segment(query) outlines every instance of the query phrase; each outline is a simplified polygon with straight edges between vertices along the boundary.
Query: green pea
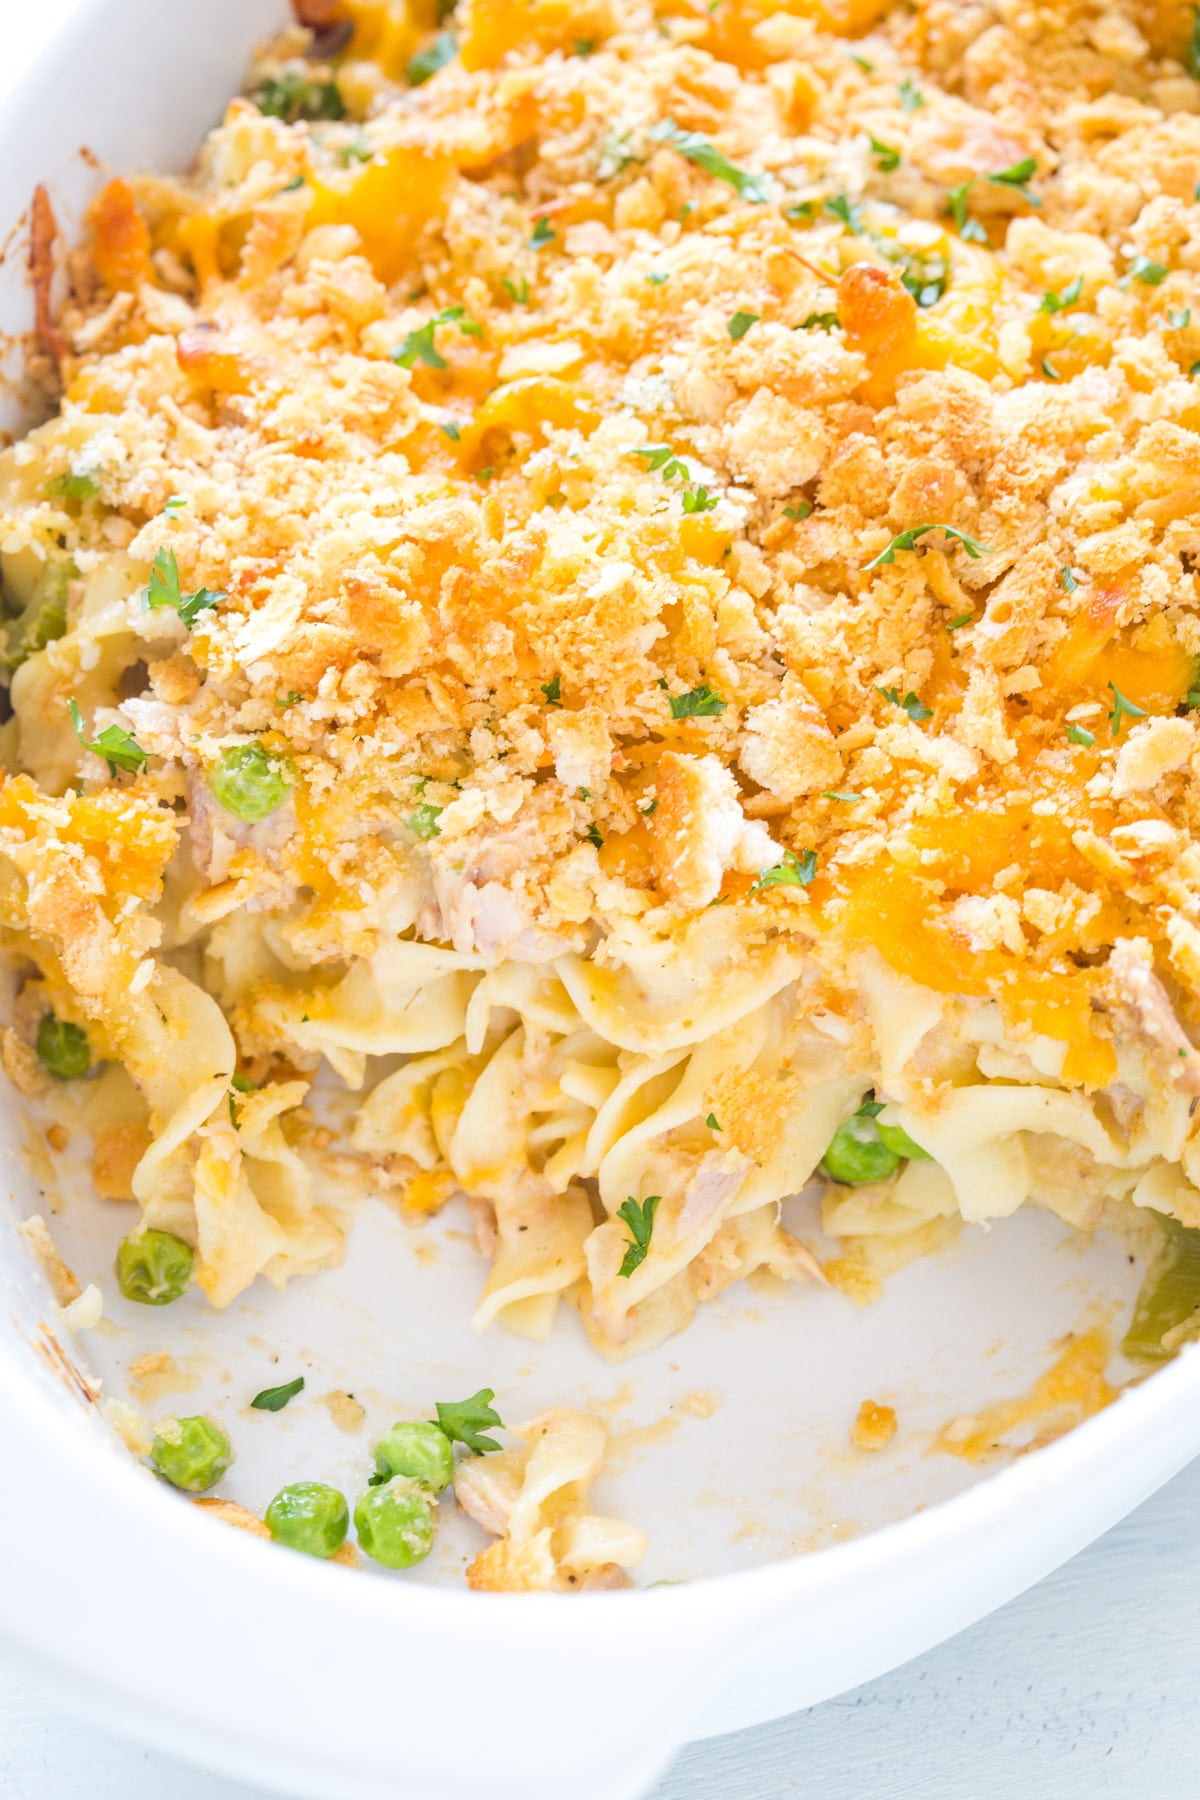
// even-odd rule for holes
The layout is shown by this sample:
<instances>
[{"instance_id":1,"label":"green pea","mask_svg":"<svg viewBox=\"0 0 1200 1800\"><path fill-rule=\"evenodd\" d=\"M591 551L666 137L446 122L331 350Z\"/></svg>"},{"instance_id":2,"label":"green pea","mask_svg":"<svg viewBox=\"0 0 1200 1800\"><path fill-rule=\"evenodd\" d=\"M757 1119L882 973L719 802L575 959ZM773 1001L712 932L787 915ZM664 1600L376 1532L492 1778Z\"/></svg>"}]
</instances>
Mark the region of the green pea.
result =
<instances>
[{"instance_id":1,"label":"green pea","mask_svg":"<svg viewBox=\"0 0 1200 1800\"><path fill-rule=\"evenodd\" d=\"M203 1492L216 1484L230 1467L233 1457L229 1439L213 1421L203 1416L191 1416L163 1422L153 1440L151 1456L156 1471L171 1484L190 1493Z\"/></svg>"},{"instance_id":2,"label":"green pea","mask_svg":"<svg viewBox=\"0 0 1200 1800\"><path fill-rule=\"evenodd\" d=\"M432 1548L436 1527L436 1504L423 1486L399 1474L382 1486L369 1487L359 1498L355 1506L354 1521L361 1548L369 1557L391 1569L406 1569L424 1559Z\"/></svg>"},{"instance_id":3,"label":"green pea","mask_svg":"<svg viewBox=\"0 0 1200 1800\"><path fill-rule=\"evenodd\" d=\"M195 1255L186 1242L173 1234L155 1229L146 1229L124 1238L118 1249L115 1266L120 1291L125 1298L142 1304L163 1305L177 1300L188 1285Z\"/></svg>"},{"instance_id":4,"label":"green pea","mask_svg":"<svg viewBox=\"0 0 1200 1800\"><path fill-rule=\"evenodd\" d=\"M401 1476L411 1479L435 1494L440 1494L453 1479L455 1464L452 1444L439 1425L429 1422L399 1422L373 1446L377 1475L376 1484Z\"/></svg>"},{"instance_id":5,"label":"green pea","mask_svg":"<svg viewBox=\"0 0 1200 1800\"><path fill-rule=\"evenodd\" d=\"M879 1124L877 1128L879 1136L885 1146L899 1158L910 1160L931 1160L929 1153L916 1144L900 1126Z\"/></svg>"},{"instance_id":6,"label":"green pea","mask_svg":"<svg viewBox=\"0 0 1200 1800\"><path fill-rule=\"evenodd\" d=\"M822 1160L822 1167L833 1180L844 1184L855 1185L881 1180L894 1172L900 1160L896 1152L883 1142L874 1118L861 1112L855 1114L838 1128Z\"/></svg>"},{"instance_id":7,"label":"green pea","mask_svg":"<svg viewBox=\"0 0 1200 1800\"><path fill-rule=\"evenodd\" d=\"M36 1037L36 1049L39 1059L50 1074L61 1080L77 1078L87 1073L93 1063L86 1032L71 1022L58 1019L51 1011L41 1018Z\"/></svg>"},{"instance_id":8,"label":"green pea","mask_svg":"<svg viewBox=\"0 0 1200 1800\"><path fill-rule=\"evenodd\" d=\"M227 811L246 822L259 822L276 810L287 797L291 784L285 772L288 766L285 760L274 756L259 742L225 749L209 772L209 784L216 800Z\"/></svg>"},{"instance_id":9,"label":"green pea","mask_svg":"<svg viewBox=\"0 0 1200 1800\"><path fill-rule=\"evenodd\" d=\"M292 1549L323 1558L332 1557L345 1541L349 1523L349 1510L345 1498L336 1488L320 1482L304 1481L285 1486L272 1500L265 1513L265 1521L274 1540Z\"/></svg>"}]
</instances>

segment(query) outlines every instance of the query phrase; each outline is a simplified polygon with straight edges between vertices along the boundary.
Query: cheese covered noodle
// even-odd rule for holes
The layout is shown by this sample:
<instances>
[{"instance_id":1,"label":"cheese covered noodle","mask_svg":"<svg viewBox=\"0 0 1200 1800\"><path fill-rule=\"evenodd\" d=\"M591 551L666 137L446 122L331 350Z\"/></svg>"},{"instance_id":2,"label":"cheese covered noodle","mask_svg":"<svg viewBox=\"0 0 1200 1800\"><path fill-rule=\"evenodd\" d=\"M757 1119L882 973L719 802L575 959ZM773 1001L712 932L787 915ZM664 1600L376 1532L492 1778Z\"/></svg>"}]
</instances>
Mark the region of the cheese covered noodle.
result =
<instances>
[{"instance_id":1,"label":"cheese covered noodle","mask_svg":"<svg viewBox=\"0 0 1200 1800\"><path fill-rule=\"evenodd\" d=\"M490 1266L474 1322L543 1338L566 1299L605 1355L627 1355L679 1329L702 1300L758 1268L804 1284L824 1272L779 1214L826 1158L825 1227L845 1243L828 1276L853 1290L882 1240L897 1257L1032 1202L1087 1230L1121 1201L1200 1225L1200 854L1200 609L1200 90L1190 9L1080 0L1017 12L995 0L461 0L456 9L346 0L323 37L297 26L269 46L187 176L108 179L41 358L55 413L0 457L0 547L12 705L0 802L0 921L22 979L3 1062L26 1092L91 1060L123 1067L104 1179L128 1186L147 1225L186 1240L211 1303L335 1262L344 1242L310 1090L320 1075L356 1097L335 1167L423 1215L466 1195ZM568 1580L573 1552L530 1472L561 1443L589 1470L602 1451L569 1414L535 1424L502 1496L475 1498L548 1581ZM875 1160L841 1165L829 1146L849 1121ZM596 1566L632 1560L615 1537Z\"/></svg>"}]
</instances>

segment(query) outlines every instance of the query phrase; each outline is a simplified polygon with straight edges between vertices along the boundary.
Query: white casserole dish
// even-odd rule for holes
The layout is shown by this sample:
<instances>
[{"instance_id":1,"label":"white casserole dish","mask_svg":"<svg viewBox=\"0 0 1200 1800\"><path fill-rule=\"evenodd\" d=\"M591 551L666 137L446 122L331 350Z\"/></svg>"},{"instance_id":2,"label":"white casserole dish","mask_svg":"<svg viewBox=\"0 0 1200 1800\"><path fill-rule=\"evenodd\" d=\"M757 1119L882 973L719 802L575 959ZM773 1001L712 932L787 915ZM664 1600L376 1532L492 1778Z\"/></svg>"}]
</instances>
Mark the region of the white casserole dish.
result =
<instances>
[{"instance_id":1,"label":"white casserole dish","mask_svg":"<svg viewBox=\"0 0 1200 1800\"><path fill-rule=\"evenodd\" d=\"M42 1189L25 1163L19 1102L3 1087L0 1117L9 1191L0 1198L0 1539L8 1548L0 1609L0 1643L102 1723L278 1789L328 1797L413 1795L414 1800L633 1800L686 1738L734 1729L828 1698L925 1650L1022 1590L1102 1532L1200 1450L1200 1350L1193 1349L1065 1439L990 1476L926 1448L948 1417L1027 1387L1052 1359L1055 1338L1137 1284L1121 1246L1067 1239L1049 1218L1022 1216L898 1274L878 1307L860 1314L837 1295L727 1295L684 1337L619 1370L605 1369L566 1323L540 1352L506 1338L473 1339L466 1321L474 1270L447 1240L433 1261L388 1212L363 1209L345 1269L212 1315L184 1301L170 1331L125 1309L80 1349L116 1396L136 1352L182 1337L195 1367L195 1409L231 1414L277 1362L360 1392L375 1424L488 1382L513 1420L553 1400L602 1406L618 1425L648 1426L637 1462L632 1441L603 1492L604 1507L647 1528L653 1545L643 1579L707 1576L651 1591L558 1598L471 1595L458 1575L470 1528L453 1525L428 1580L355 1577L216 1528L130 1463L71 1373L71 1349L17 1230L19 1215L41 1209L82 1280L105 1281L115 1237L111 1208ZM96 178L80 147L116 168L184 164L237 85L251 44L283 19L283 0L83 0L4 95L0 111L0 228L17 224L36 181L48 181L68 235ZM257 1507L292 1474L350 1475L364 1455L314 1409L235 1432L242 1454L229 1491ZM845 1452L847 1425L866 1394L897 1405L905 1429L894 1448L872 1460ZM27 330L30 308L20 230L0 270L0 332Z\"/></svg>"}]
</instances>

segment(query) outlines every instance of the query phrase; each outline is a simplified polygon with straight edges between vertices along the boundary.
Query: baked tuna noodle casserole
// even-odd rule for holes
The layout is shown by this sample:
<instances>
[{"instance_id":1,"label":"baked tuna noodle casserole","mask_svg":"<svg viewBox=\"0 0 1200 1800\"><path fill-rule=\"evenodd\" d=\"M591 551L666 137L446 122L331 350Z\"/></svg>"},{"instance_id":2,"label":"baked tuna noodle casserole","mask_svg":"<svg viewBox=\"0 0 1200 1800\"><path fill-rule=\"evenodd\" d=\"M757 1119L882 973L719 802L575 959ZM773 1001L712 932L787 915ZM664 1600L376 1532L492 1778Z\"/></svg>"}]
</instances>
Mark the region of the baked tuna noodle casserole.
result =
<instances>
[{"instance_id":1,"label":"baked tuna noodle casserole","mask_svg":"<svg viewBox=\"0 0 1200 1800\"><path fill-rule=\"evenodd\" d=\"M1030 1203L1087 1230L1127 1201L1185 1229L1200 1224L1200 733L1200 204L1200 37L1188 6L865 0L464 0L457 6L305 3L300 24L269 45L188 177L107 181L56 320L47 303L53 215L40 192L32 220L45 376L55 415L2 456L0 526L12 708L0 805L4 936L21 975L4 1064L26 1094L105 1064L96 1187L142 1208L122 1251L122 1288L161 1300L193 1275L214 1305L337 1260L345 1230L329 1171L427 1215L467 1195L490 1269L474 1320L541 1338L565 1298L605 1355L633 1353L682 1326L701 1300L755 1269L868 1294L877 1268ZM827 1267L780 1223L780 1203L821 1172ZM309 1091L324 1068L355 1098L348 1130L331 1144Z\"/></svg>"}]
</instances>

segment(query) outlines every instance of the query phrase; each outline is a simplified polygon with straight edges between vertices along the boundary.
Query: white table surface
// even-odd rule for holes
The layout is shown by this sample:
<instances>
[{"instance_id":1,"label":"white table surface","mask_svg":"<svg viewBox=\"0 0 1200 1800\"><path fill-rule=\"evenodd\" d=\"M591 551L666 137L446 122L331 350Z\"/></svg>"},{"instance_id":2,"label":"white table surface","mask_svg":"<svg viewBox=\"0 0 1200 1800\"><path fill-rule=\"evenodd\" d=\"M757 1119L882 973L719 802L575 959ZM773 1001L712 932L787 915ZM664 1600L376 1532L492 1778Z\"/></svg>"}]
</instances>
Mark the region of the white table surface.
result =
<instances>
[{"instance_id":1,"label":"white table surface","mask_svg":"<svg viewBox=\"0 0 1200 1800\"><path fill-rule=\"evenodd\" d=\"M971 1800L1185 1800L1200 1794L1200 1761L1195 1724L1200 1683L1200 1640L1195 1603L1200 1587L1200 1466L1199 1461L1093 1547L1021 1599L913 1664L814 1711L688 1749L653 1793L657 1800ZM0 1668L0 1797L4 1800L267 1800L263 1793L112 1739L49 1703L11 1669Z\"/></svg>"}]
</instances>

